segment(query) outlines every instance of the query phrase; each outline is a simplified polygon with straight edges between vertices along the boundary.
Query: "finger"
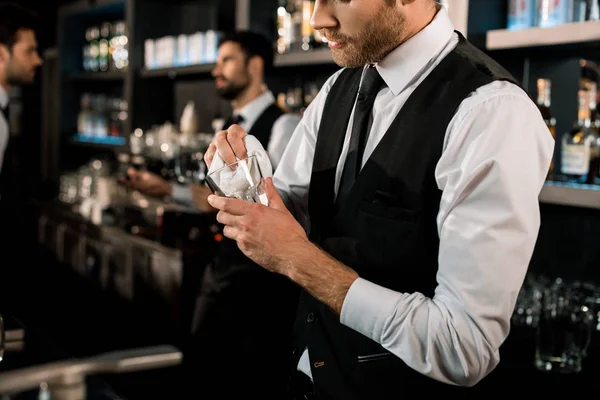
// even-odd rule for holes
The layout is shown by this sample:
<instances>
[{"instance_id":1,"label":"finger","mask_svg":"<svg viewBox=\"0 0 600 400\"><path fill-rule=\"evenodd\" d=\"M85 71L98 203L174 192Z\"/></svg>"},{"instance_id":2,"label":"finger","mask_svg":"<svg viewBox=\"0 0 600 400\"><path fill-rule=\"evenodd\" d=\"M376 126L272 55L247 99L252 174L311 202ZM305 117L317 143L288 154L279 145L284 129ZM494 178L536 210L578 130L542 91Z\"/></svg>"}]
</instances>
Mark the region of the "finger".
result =
<instances>
[{"instance_id":1,"label":"finger","mask_svg":"<svg viewBox=\"0 0 600 400\"><path fill-rule=\"evenodd\" d=\"M236 157L233 150L228 141L228 135L227 131L220 131L217 135L213 143L215 144L216 148L216 152L225 163L228 164L234 163L236 161Z\"/></svg>"},{"instance_id":2,"label":"finger","mask_svg":"<svg viewBox=\"0 0 600 400\"><path fill-rule=\"evenodd\" d=\"M216 218L218 222L224 225L233 227L237 227L239 220L240 217L230 214L224 211L219 211Z\"/></svg>"},{"instance_id":3,"label":"finger","mask_svg":"<svg viewBox=\"0 0 600 400\"><path fill-rule=\"evenodd\" d=\"M206 151L204 155L204 160L208 168L210 168L210 164L211 165L214 158L214 156L216 152L216 145L213 143L211 143Z\"/></svg>"},{"instance_id":4,"label":"finger","mask_svg":"<svg viewBox=\"0 0 600 400\"><path fill-rule=\"evenodd\" d=\"M251 210L256 204L237 199L213 195L209 195L208 200L209 204L214 208L219 210L224 211L235 216L240 216L248 214Z\"/></svg>"},{"instance_id":5,"label":"finger","mask_svg":"<svg viewBox=\"0 0 600 400\"><path fill-rule=\"evenodd\" d=\"M227 139L235 155L239 159L243 159L247 157L247 152L244 141L244 137L248 134L238 125L233 125L228 128L227 133Z\"/></svg>"},{"instance_id":6,"label":"finger","mask_svg":"<svg viewBox=\"0 0 600 400\"><path fill-rule=\"evenodd\" d=\"M228 238L233 240L237 240L238 234L239 234L239 230L236 228L229 226L225 226L223 230L223 235Z\"/></svg>"},{"instance_id":7,"label":"finger","mask_svg":"<svg viewBox=\"0 0 600 400\"><path fill-rule=\"evenodd\" d=\"M280 211L288 211L286 206L274 185L272 178L268 177L265 181L266 190L269 203L269 207L276 209Z\"/></svg>"},{"instance_id":8,"label":"finger","mask_svg":"<svg viewBox=\"0 0 600 400\"><path fill-rule=\"evenodd\" d=\"M129 177L133 177L136 176L138 171L136 169L132 168L128 168L127 170L127 174Z\"/></svg>"}]
</instances>

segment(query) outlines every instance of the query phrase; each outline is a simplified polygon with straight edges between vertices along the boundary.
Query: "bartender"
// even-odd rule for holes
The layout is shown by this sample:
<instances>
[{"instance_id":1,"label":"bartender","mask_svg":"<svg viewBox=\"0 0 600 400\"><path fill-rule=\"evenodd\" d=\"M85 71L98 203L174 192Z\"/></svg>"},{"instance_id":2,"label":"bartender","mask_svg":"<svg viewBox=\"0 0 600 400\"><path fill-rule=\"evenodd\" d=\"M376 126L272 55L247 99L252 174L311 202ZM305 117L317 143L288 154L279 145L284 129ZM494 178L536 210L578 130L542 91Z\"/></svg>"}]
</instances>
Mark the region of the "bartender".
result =
<instances>
[{"instance_id":1,"label":"bartender","mask_svg":"<svg viewBox=\"0 0 600 400\"><path fill-rule=\"evenodd\" d=\"M20 6L11 4L0 4L0 11L0 179L0 195L7 172L3 165L10 137L9 128L9 93L13 87L32 84L36 74L36 70L43 64L38 52L35 28L35 17L32 13Z\"/></svg>"},{"instance_id":2,"label":"bartender","mask_svg":"<svg viewBox=\"0 0 600 400\"><path fill-rule=\"evenodd\" d=\"M273 69L274 54L271 43L264 35L250 31L240 31L224 35L220 42L216 65L212 72L219 95L230 103L233 110L232 116L225 121L222 128L226 129L233 124L238 124L245 130L256 136L268 153L274 169L276 168L291 137L300 120L300 116L293 113L286 113L277 106L274 96L265 83L265 77ZM132 188L153 196L169 196L177 203L203 211L214 211L205 201L210 191L206 186L197 184L185 185L168 182L155 174L130 169L128 172L130 180L122 181Z\"/></svg>"},{"instance_id":3,"label":"bartender","mask_svg":"<svg viewBox=\"0 0 600 400\"><path fill-rule=\"evenodd\" d=\"M273 180L267 179L269 206L211 195L208 202L220 211L217 216L226 237L236 240L241 251L265 269L289 278L303 288L296 319L291 399L386 399L403 397L408 386L419 386L419 395L446 393L477 384L499 364L499 349L509 333L511 316L533 252L540 224L539 196L551 161L554 142L535 104L507 71L456 32L446 10L433 0L316 1L312 23L328 40L335 62L343 68L330 78L306 112L286 151ZM231 126L227 132L219 132L204 158L209 166L216 151L226 163L244 157L243 129Z\"/></svg>"},{"instance_id":4,"label":"bartender","mask_svg":"<svg viewBox=\"0 0 600 400\"><path fill-rule=\"evenodd\" d=\"M297 302L298 288L285 277L269 273L246 257L238 248L235 241L226 239L220 246L214 260L206 267L197 300L192 329L192 343L186 354L192 375L186 379L194 387L200 379L203 390L219 393L219 398L244 398L251 396L266 399L281 399L284 394L287 381L287 371L282 367L289 353L294 312ZM224 127L234 125L253 133L265 148L275 170L300 119L297 115L283 113L276 104L272 93L265 87L264 76L272 67L274 55L272 44L262 35L251 32L238 32L224 36L220 44L217 64L213 71L217 89L223 98L230 100L234 111L231 119L224 123ZM206 186L196 185L185 187L173 185L150 173L131 171L129 186L154 195L173 195L176 200L188 202L191 198L196 208L205 212L217 213L206 201L210 191Z\"/></svg>"}]
</instances>

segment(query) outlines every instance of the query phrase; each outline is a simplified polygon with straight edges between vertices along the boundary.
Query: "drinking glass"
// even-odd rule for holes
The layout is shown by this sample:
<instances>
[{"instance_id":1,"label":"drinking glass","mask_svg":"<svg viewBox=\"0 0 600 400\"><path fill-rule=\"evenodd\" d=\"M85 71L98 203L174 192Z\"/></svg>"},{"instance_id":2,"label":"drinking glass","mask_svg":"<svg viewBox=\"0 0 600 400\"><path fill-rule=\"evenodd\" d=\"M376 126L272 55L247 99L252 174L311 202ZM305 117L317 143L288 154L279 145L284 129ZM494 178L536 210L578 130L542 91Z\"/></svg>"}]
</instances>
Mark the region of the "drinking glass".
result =
<instances>
[{"instance_id":1,"label":"drinking glass","mask_svg":"<svg viewBox=\"0 0 600 400\"><path fill-rule=\"evenodd\" d=\"M221 196L240 199L246 201L260 203L264 205L268 205L268 200L264 183L264 178L266 178L256 155L252 155L246 158L238 160L232 164L226 165L210 173L206 177L206 183L213 192Z\"/></svg>"}]
</instances>

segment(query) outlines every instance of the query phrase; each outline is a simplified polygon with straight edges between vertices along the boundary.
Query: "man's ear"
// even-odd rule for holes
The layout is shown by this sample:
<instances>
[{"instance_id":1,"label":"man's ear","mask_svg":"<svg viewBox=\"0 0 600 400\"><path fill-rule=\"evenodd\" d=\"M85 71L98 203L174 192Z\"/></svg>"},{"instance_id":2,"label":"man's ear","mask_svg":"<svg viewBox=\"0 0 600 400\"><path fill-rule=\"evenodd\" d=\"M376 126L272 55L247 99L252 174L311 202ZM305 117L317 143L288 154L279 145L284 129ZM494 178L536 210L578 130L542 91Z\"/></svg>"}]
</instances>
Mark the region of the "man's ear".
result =
<instances>
[{"instance_id":1,"label":"man's ear","mask_svg":"<svg viewBox=\"0 0 600 400\"><path fill-rule=\"evenodd\" d=\"M11 55L9 50L7 46L3 44L0 44L0 63L7 63L10 59Z\"/></svg>"},{"instance_id":2,"label":"man's ear","mask_svg":"<svg viewBox=\"0 0 600 400\"><path fill-rule=\"evenodd\" d=\"M258 56L252 56L248 61L248 69L251 74L251 75L259 77L263 75L264 68L264 64L262 58Z\"/></svg>"}]
</instances>

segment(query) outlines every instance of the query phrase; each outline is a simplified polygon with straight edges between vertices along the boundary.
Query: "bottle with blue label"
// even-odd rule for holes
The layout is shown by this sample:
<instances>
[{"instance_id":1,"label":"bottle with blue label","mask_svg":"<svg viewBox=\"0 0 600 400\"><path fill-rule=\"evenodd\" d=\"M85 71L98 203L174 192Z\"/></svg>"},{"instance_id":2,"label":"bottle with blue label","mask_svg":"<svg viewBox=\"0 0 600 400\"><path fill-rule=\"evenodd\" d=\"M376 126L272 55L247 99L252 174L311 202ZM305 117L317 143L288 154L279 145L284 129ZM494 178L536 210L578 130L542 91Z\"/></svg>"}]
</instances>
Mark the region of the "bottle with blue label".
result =
<instances>
[{"instance_id":1,"label":"bottle with blue label","mask_svg":"<svg viewBox=\"0 0 600 400\"><path fill-rule=\"evenodd\" d=\"M535 25L536 5L536 0L509 0L508 19L507 29L512 30L518 30L530 28Z\"/></svg>"},{"instance_id":2,"label":"bottle with blue label","mask_svg":"<svg viewBox=\"0 0 600 400\"><path fill-rule=\"evenodd\" d=\"M573 7L573 0L538 0L538 9L537 16L538 26L542 28L548 28L571 22Z\"/></svg>"}]
</instances>

